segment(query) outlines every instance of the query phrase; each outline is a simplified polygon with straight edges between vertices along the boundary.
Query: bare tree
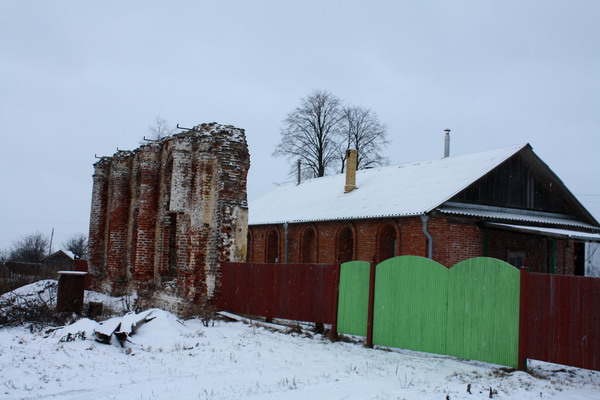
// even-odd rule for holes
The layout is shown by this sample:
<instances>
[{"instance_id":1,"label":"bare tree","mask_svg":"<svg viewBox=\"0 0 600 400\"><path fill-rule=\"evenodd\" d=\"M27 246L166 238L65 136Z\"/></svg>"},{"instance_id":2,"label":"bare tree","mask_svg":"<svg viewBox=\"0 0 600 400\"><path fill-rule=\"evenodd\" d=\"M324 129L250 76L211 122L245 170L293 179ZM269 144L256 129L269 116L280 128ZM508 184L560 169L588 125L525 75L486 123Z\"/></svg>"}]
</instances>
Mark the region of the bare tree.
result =
<instances>
[{"instance_id":1,"label":"bare tree","mask_svg":"<svg viewBox=\"0 0 600 400\"><path fill-rule=\"evenodd\" d=\"M341 101L335 96L327 91L315 90L305 98L301 99L300 105L285 118L281 132L281 140L272 155L285 157L293 163L300 159L304 167L303 174L305 178L323 177L336 161L339 143L340 123L343 116Z\"/></svg>"},{"instance_id":2,"label":"bare tree","mask_svg":"<svg viewBox=\"0 0 600 400\"><path fill-rule=\"evenodd\" d=\"M35 262L41 262L43 258L47 255L49 241L47 237L41 233L37 232L36 233L27 235L14 243L10 253L9 260L12 261Z\"/></svg>"},{"instance_id":3,"label":"bare tree","mask_svg":"<svg viewBox=\"0 0 600 400\"><path fill-rule=\"evenodd\" d=\"M69 251L73 253L77 259L86 259L87 255L88 243L87 236L81 233L70 236L63 244L64 248Z\"/></svg>"},{"instance_id":4,"label":"bare tree","mask_svg":"<svg viewBox=\"0 0 600 400\"><path fill-rule=\"evenodd\" d=\"M338 153L341 163L341 172L344 172L347 150L352 149L357 149L357 169L363 169L387 164L389 160L381 155L382 150L389 142L387 139L387 127L379 121L377 114L370 109L358 106L346 106L343 110L342 129L343 141Z\"/></svg>"},{"instance_id":5,"label":"bare tree","mask_svg":"<svg viewBox=\"0 0 600 400\"><path fill-rule=\"evenodd\" d=\"M168 125L168 121L164 119L157 115L154 120L154 123L148 127L149 134L147 138L153 141L157 141L165 137L172 135L176 130Z\"/></svg>"}]
</instances>

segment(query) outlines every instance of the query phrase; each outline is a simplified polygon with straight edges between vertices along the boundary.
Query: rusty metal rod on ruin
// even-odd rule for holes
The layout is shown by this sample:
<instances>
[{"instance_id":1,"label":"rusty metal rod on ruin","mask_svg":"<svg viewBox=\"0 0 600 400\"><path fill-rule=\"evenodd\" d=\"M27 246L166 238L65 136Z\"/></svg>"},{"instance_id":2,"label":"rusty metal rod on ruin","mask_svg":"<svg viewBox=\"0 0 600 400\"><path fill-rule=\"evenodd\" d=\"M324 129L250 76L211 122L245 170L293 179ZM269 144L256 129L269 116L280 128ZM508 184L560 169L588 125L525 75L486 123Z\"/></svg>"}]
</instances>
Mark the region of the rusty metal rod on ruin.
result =
<instances>
[{"instance_id":1,"label":"rusty metal rod on ruin","mask_svg":"<svg viewBox=\"0 0 600 400\"><path fill-rule=\"evenodd\" d=\"M181 127L178 123L176 126L177 129L188 130L192 130L195 128L189 128Z\"/></svg>"},{"instance_id":2,"label":"rusty metal rod on ruin","mask_svg":"<svg viewBox=\"0 0 600 400\"><path fill-rule=\"evenodd\" d=\"M144 141L153 142L159 142L159 140L151 139L147 138L144 136L143 135L143 139Z\"/></svg>"}]
</instances>

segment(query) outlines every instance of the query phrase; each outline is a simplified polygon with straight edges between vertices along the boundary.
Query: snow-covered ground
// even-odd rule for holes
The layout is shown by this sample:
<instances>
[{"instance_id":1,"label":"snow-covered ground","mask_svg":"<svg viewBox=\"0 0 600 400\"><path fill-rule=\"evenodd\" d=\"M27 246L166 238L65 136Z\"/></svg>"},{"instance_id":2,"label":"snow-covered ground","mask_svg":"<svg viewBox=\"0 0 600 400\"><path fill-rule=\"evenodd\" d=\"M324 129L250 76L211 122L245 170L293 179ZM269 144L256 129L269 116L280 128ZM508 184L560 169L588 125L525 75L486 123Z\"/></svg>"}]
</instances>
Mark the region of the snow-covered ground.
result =
<instances>
[{"instance_id":1,"label":"snow-covered ground","mask_svg":"<svg viewBox=\"0 0 600 400\"><path fill-rule=\"evenodd\" d=\"M200 320L180 321L173 315L161 310L152 310L156 318L140 327L123 348L115 341L109 345L94 342L92 332L99 325L94 321L83 319L70 326L49 333L31 333L24 327L0 328L0 399L356 399L453 399L489 399L489 388L496 392L494 399L600 399L600 373L544 363L531 362L532 373L503 371L499 366L399 350L367 349L356 343L332 342L318 335L310 337L300 334L287 334L237 322L214 321L214 326L204 327ZM65 334L86 331L86 339L61 341ZM472 395L466 392L470 383Z\"/></svg>"}]
</instances>

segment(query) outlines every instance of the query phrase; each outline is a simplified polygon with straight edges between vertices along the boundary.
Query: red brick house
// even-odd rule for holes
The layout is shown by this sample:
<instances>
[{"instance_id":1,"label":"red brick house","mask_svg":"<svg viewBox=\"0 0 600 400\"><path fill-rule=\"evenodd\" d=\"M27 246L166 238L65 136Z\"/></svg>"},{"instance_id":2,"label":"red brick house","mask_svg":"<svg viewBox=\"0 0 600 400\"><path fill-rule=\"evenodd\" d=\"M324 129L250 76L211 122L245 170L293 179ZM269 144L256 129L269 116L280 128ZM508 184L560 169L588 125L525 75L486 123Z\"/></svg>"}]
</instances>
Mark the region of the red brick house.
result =
<instances>
[{"instance_id":1,"label":"red brick house","mask_svg":"<svg viewBox=\"0 0 600 400\"><path fill-rule=\"evenodd\" d=\"M484 152L365 170L355 171L350 156L346 173L280 186L249 204L249 227L248 262L331 262L353 260L382 260L398 255L415 255L428 257L448 266L470 257L489 256L505 260L516 266L525 266L534 271L584 275L585 242L600 242L600 225L542 160L526 144Z\"/></svg>"}]
</instances>

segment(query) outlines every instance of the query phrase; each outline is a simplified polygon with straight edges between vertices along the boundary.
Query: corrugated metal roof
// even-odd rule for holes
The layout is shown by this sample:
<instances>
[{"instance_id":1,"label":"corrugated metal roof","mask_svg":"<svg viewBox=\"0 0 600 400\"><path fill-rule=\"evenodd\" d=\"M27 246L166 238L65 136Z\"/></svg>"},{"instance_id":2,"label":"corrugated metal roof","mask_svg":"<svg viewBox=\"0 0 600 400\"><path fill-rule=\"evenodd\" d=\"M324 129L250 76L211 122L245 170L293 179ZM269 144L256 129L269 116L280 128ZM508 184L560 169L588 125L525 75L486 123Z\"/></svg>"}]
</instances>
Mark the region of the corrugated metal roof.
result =
<instances>
[{"instance_id":1,"label":"corrugated metal roof","mask_svg":"<svg viewBox=\"0 0 600 400\"><path fill-rule=\"evenodd\" d=\"M341 174L308 180L298 185L291 183L280 186L249 203L249 225L256 225L276 223L339 220L422 215L441 205L508 159L529 145L525 144L488 151L458 156L358 171L356 177L357 189L344 195L345 175Z\"/></svg>"},{"instance_id":2,"label":"corrugated metal roof","mask_svg":"<svg viewBox=\"0 0 600 400\"><path fill-rule=\"evenodd\" d=\"M593 233L552 228L532 226L527 226L507 224L495 223L488 223L487 226L496 227L500 229L512 230L551 236L569 238L579 240L600 242L600 233Z\"/></svg>"},{"instance_id":3,"label":"corrugated metal roof","mask_svg":"<svg viewBox=\"0 0 600 400\"><path fill-rule=\"evenodd\" d=\"M451 206L444 205L436 210L446 214L485 218L488 220L496 220L533 223L574 227L594 230L598 231L598 227L564 216L539 213L533 211L529 212L522 210L513 210L503 209L496 207L488 207L488 209Z\"/></svg>"}]
</instances>

